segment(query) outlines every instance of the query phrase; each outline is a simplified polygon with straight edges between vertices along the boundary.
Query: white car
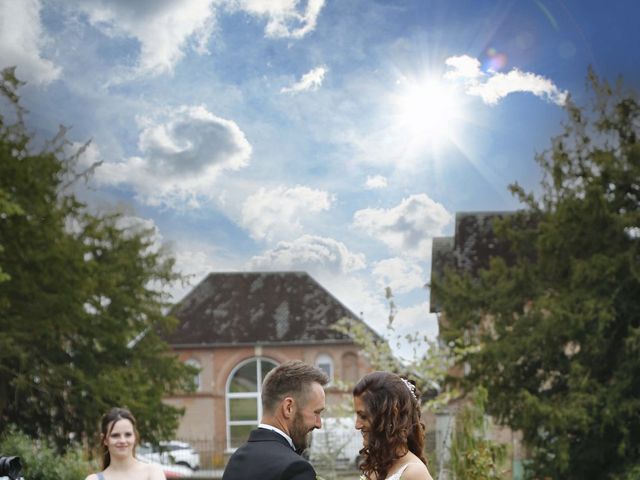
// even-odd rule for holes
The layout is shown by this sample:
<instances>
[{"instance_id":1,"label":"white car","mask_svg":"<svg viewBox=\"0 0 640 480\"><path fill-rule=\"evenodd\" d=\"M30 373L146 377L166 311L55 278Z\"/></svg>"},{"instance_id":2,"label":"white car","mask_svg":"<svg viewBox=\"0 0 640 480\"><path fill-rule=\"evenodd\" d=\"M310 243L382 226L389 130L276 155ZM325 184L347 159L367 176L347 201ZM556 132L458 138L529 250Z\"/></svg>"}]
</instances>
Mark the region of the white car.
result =
<instances>
[{"instance_id":1,"label":"white car","mask_svg":"<svg viewBox=\"0 0 640 480\"><path fill-rule=\"evenodd\" d=\"M167 479L179 479L188 478L193 476L193 472L190 468L180 465L171 465L163 464L159 462L155 461L144 453L137 452L136 457L141 461L146 463L150 463L159 465L162 469Z\"/></svg>"},{"instance_id":2,"label":"white car","mask_svg":"<svg viewBox=\"0 0 640 480\"><path fill-rule=\"evenodd\" d=\"M148 460L165 465L171 465L187 467L192 470L198 470L200 467L200 454L194 450L191 445L185 442L172 440L174 441L161 442L159 448L146 444L140 445L137 451Z\"/></svg>"}]
</instances>

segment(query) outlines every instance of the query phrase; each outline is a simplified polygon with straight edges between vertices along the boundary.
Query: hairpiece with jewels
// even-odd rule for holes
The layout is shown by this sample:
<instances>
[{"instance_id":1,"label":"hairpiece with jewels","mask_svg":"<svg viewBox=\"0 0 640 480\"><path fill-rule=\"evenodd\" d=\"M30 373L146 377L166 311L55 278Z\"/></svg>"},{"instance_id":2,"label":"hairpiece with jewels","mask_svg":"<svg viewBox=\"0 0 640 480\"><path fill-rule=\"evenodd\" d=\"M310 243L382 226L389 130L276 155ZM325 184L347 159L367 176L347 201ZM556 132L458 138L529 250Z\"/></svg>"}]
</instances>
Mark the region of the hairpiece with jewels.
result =
<instances>
[{"instance_id":1,"label":"hairpiece with jewels","mask_svg":"<svg viewBox=\"0 0 640 480\"><path fill-rule=\"evenodd\" d=\"M417 400L416 389L415 385L410 382L406 379L401 377L401 379L402 381L411 393L413 397L413 398Z\"/></svg>"}]
</instances>

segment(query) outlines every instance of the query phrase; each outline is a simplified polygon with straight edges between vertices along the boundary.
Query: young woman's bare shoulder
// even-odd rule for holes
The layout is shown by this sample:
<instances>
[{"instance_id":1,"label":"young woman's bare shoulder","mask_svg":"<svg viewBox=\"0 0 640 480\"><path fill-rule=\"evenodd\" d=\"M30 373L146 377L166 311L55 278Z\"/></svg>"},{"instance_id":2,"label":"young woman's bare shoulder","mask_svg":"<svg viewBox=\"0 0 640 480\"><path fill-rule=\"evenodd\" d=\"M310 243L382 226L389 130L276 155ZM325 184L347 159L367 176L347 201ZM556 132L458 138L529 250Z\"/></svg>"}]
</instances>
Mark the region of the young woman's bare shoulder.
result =
<instances>
[{"instance_id":1,"label":"young woman's bare shoulder","mask_svg":"<svg viewBox=\"0 0 640 480\"><path fill-rule=\"evenodd\" d=\"M166 480L165 474L160 466L161 465L153 464L147 464L146 466L148 474L147 477L150 480Z\"/></svg>"},{"instance_id":2,"label":"young woman's bare shoulder","mask_svg":"<svg viewBox=\"0 0 640 480\"><path fill-rule=\"evenodd\" d=\"M85 480L97 480L97 478L98 478L96 474L94 473L95 474L91 474L86 477Z\"/></svg>"},{"instance_id":3,"label":"young woman's bare shoulder","mask_svg":"<svg viewBox=\"0 0 640 480\"><path fill-rule=\"evenodd\" d=\"M431 476L428 471L427 467L422 463L414 463L409 465L403 473L401 477L402 480L433 480Z\"/></svg>"}]
</instances>

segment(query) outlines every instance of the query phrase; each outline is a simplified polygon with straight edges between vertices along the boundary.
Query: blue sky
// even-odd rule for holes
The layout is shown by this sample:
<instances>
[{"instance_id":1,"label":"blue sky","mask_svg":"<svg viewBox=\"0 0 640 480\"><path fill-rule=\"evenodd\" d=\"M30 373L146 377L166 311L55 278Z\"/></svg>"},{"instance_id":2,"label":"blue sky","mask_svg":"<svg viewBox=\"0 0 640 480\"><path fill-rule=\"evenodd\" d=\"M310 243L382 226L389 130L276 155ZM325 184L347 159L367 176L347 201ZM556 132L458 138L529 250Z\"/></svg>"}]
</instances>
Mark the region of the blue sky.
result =
<instances>
[{"instance_id":1,"label":"blue sky","mask_svg":"<svg viewBox=\"0 0 640 480\"><path fill-rule=\"evenodd\" d=\"M398 308L396 332L437 335L436 318L428 313L431 238L452 234L455 211L513 210L519 206L506 190L513 181L535 190L540 174L533 155L547 148L552 135L558 133L567 94L582 102L588 65L610 81L622 74L628 85L637 88L640 82L637 22L640 6L635 0L602 1L520 0L500 1L214 0L4 0L0 2L0 66L16 65L19 77L28 82L22 93L30 127L42 138L53 135L59 123L71 127L68 139L79 144L93 140L82 165L103 161L87 187L78 193L95 209L125 211L128 222L155 227L157 239L176 255L178 268L196 283L211 271L256 270L306 270L378 331L384 331L387 313L383 287L391 285ZM190 289L177 285L170 292L177 301ZM411 355L405 343L398 350L407 357Z\"/></svg>"}]
</instances>

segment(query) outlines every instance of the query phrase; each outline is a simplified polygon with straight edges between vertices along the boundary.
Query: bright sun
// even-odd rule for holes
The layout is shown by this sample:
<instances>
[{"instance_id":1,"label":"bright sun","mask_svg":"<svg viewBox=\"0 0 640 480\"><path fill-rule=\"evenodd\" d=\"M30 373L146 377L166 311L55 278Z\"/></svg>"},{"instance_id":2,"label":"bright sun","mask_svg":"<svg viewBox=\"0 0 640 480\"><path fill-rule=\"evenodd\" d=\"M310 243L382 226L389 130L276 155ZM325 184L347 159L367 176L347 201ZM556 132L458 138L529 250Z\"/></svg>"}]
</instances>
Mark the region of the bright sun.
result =
<instances>
[{"instance_id":1,"label":"bright sun","mask_svg":"<svg viewBox=\"0 0 640 480\"><path fill-rule=\"evenodd\" d=\"M440 150L450 144L457 144L460 124L460 120L463 115L463 110L459 92L452 87L439 80L430 79L421 81L405 81L400 83L400 88L394 95L393 104L396 127L402 131L411 144L412 148L419 149L429 148L433 150Z\"/></svg>"}]
</instances>

